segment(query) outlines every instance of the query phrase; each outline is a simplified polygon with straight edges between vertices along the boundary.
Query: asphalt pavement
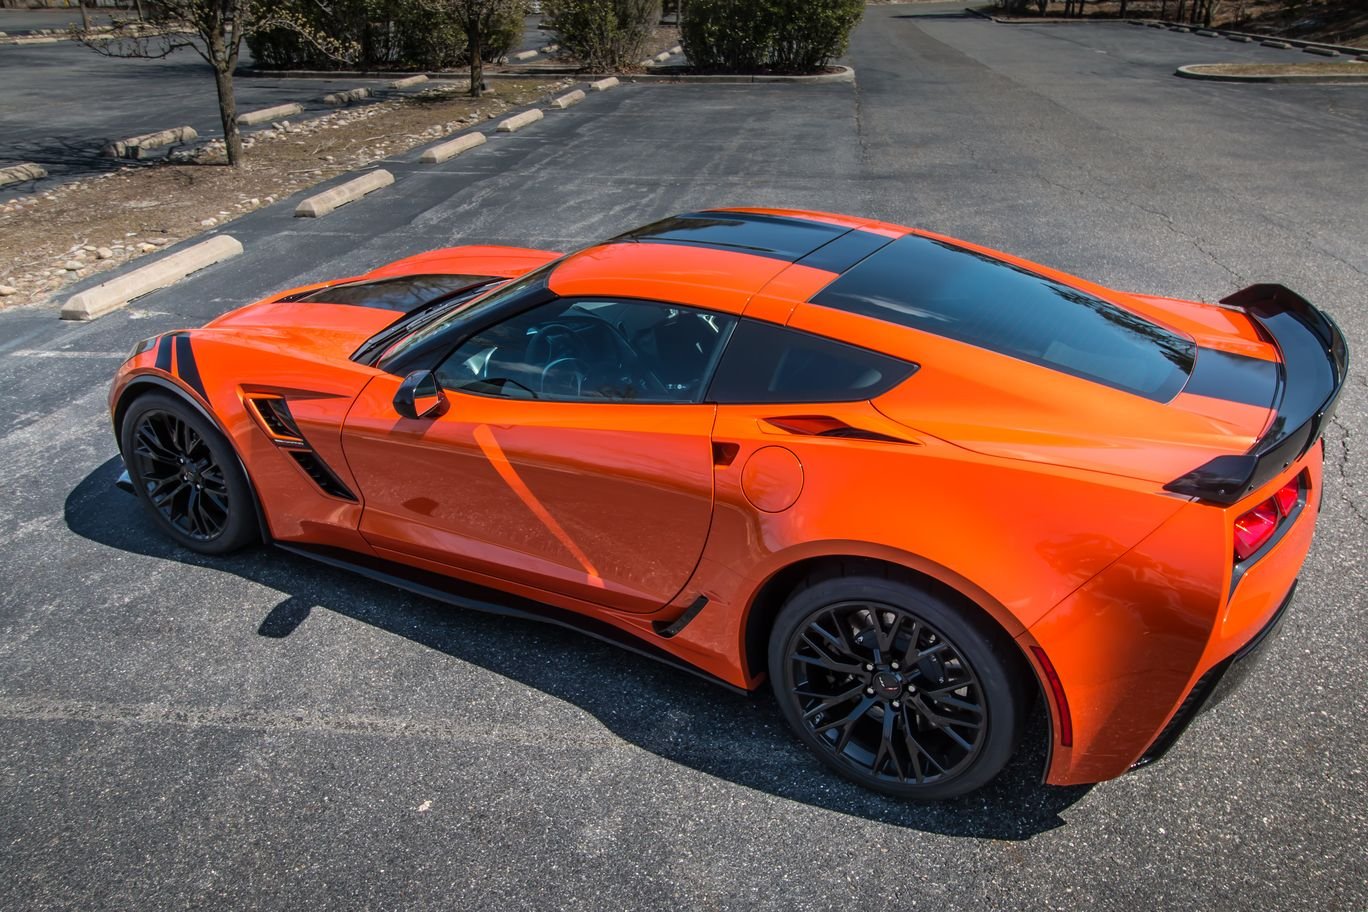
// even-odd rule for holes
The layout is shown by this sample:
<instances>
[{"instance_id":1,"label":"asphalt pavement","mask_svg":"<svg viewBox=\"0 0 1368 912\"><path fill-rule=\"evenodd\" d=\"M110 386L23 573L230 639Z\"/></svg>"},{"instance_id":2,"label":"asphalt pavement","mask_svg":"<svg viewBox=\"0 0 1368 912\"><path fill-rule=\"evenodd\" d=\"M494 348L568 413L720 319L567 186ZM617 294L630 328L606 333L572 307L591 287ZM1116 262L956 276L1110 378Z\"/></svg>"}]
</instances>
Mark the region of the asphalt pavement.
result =
<instances>
[{"instance_id":1,"label":"asphalt pavement","mask_svg":"<svg viewBox=\"0 0 1368 912\"><path fill-rule=\"evenodd\" d=\"M1368 348L1368 90L1356 87L1206 84L1173 78L1177 64L1266 57L1270 49L1122 25L1005 26L960 16L949 6L871 6L849 49L856 85L625 85L439 166L418 166L414 154L386 163L397 184L318 220L293 220L291 199L231 223L248 252L89 325L59 323L56 303L0 312L0 454L9 494L0 503L5 584L0 611L0 909L320 908L1175 909L1353 910L1368 907L1365 869L1368 585L1368 384L1357 366L1327 437L1325 513L1291 613L1258 676L1193 726L1162 763L1090 789L1041 787L1036 746L982 794L922 807L882 798L835 779L801 751L766 696L747 699L564 630L461 612L264 549L213 561L170 547L112 482L119 468L104 406L109 377L133 341L205 319L282 287L362 270L419 250L459 243L505 243L568 249L668 214L713 205L795 206L857 213L925 227L1008 250L1116 287L1211 300L1256 281L1283 281L1336 316L1357 354Z\"/></svg>"}]
</instances>

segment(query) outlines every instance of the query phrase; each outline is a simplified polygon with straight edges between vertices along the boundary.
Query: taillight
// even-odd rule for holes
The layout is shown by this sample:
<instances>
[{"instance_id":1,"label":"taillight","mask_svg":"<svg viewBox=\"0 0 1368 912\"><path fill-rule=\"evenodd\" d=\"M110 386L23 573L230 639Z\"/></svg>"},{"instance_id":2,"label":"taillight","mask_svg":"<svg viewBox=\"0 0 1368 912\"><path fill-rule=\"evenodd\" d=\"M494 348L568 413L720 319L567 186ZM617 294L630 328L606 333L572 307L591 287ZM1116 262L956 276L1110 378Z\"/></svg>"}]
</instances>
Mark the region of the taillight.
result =
<instances>
[{"instance_id":1,"label":"taillight","mask_svg":"<svg viewBox=\"0 0 1368 912\"><path fill-rule=\"evenodd\" d=\"M1281 516L1286 516L1290 514L1300 495L1300 478L1291 481L1277 492L1273 498Z\"/></svg>"},{"instance_id":2,"label":"taillight","mask_svg":"<svg viewBox=\"0 0 1368 912\"><path fill-rule=\"evenodd\" d=\"M1237 559L1242 561L1247 559L1259 550L1272 536L1276 530L1278 522L1277 507L1271 498L1238 518L1234 525L1234 548Z\"/></svg>"},{"instance_id":3,"label":"taillight","mask_svg":"<svg viewBox=\"0 0 1368 912\"><path fill-rule=\"evenodd\" d=\"M1262 502L1236 519L1234 525L1234 550L1237 561L1244 561L1251 557L1271 539L1281 523L1288 518L1300 499L1303 478L1299 475L1281 488L1270 498Z\"/></svg>"}]
</instances>

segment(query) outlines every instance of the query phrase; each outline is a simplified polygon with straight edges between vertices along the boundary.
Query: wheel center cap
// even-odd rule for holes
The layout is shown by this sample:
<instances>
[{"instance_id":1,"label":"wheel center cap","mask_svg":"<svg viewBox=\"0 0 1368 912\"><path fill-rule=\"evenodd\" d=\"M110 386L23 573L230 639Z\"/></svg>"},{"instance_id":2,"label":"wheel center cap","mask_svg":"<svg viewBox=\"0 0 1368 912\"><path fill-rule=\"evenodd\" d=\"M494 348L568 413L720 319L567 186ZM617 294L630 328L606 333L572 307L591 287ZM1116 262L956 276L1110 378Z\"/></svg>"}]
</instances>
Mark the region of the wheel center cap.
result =
<instances>
[{"instance_id":1,"label":"wheel center cap","mask_svg":"<svg viewBox=\"0 0 1368 912\"><path fill-rule=\"evenodd\" d=\"M901 675L893 671L880 671L873 677L872 686L882 696L889 697L896 696L901 693L903 680Z\"/></svg>"}]
</instances>

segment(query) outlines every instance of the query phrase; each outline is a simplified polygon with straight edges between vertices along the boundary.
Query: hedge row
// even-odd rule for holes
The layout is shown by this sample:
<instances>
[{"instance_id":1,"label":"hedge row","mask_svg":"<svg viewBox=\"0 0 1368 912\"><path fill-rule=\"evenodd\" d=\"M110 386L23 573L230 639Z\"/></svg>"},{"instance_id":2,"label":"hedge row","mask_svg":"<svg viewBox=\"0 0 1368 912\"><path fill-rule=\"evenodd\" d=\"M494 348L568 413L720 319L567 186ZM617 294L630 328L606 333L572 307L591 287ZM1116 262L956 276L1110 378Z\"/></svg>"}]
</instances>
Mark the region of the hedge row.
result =
<instances>
[{"instance_id":1,"label":"hedge row","mask_svg":"<svg viewBox=\"0 0 1368 912\"><path fill-rule=\"evenodd\" d=\"M694 66L705 71L746 72L809 73L818 71L845 52L851 31L863 14L865 0L686 0L681 25L684 50Z\"/></svg>"},{"instance_id":2,"label":"hedge row","mask_svg":"<svg viewBox=\"0 0 1368 912\"><path fill-rule=\"evenodd\" d=\"M558 44L593 72L608 72L637 63L648 50L648 43L661 17L661 0L546 0L543 4L547 24L556 34Z\"/></svg>"}]
</instances>

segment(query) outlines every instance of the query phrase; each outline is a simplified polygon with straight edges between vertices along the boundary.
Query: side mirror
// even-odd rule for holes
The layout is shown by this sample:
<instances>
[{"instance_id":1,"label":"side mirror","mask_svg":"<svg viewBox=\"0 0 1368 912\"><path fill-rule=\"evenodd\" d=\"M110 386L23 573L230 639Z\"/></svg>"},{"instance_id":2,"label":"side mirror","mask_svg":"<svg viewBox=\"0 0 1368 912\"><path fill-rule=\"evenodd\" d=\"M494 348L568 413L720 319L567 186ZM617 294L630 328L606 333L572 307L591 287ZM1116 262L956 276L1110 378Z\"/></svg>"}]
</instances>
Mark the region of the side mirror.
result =
<instances>
[{"instance_id":1,"label":"side mirror","mask_svg":"<svg viewBox=\"0 0 1368 912\"><path fill-rule=\"evenodd\" d=\"M448 401L433 371L427 370L420 370L409 374L400 385L393 400L393 405L398 414L408 419L436 418L447 409Z\"/></svg>"}]
</instances>

